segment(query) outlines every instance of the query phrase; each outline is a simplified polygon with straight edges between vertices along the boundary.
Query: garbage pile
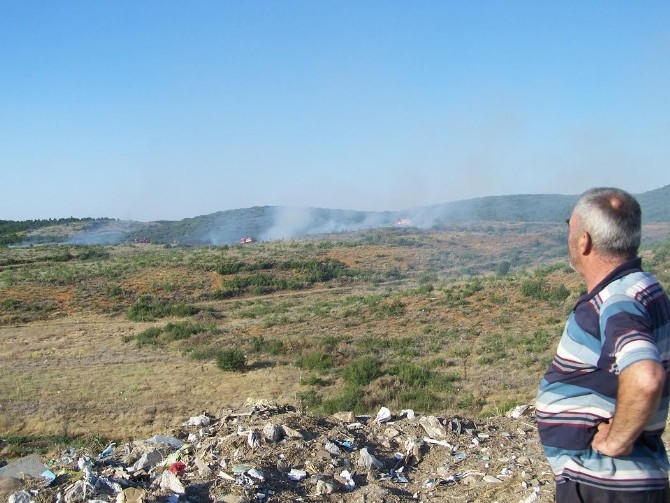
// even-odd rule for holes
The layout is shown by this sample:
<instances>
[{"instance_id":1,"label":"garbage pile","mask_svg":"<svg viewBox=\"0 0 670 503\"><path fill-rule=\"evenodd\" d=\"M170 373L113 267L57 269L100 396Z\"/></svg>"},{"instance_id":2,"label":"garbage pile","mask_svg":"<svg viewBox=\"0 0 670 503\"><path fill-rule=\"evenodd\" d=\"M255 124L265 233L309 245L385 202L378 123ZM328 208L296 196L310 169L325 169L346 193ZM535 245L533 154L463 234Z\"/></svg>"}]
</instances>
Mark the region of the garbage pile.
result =
<instances>
[{"instance_id":1,"label":"garbage pile","mask_svg":"<svg viewBox=\"0 0 670 503\"><path fill-rule=\"evenodd\" d=\"M374 417L340 413L327 417L314 417L290 406L267 402L249 402L239 411L224 410L215 416L206 413L191 417L170 435L161 435L120 445L112 443L96 456L86 456L71 448L45 464L35 454L0 467L0 499L13 503L36 502L78 503L84 502L148 503L159 502L298 502L321 501L354 502L449 501L485 502L512 501L527 503L553 501L553 476L544 460L529 405L517 408L507 416L474 421L459 417L441 417L415 414L411 409L393 413L384 406Z\"/></svg>"}]
</instances>

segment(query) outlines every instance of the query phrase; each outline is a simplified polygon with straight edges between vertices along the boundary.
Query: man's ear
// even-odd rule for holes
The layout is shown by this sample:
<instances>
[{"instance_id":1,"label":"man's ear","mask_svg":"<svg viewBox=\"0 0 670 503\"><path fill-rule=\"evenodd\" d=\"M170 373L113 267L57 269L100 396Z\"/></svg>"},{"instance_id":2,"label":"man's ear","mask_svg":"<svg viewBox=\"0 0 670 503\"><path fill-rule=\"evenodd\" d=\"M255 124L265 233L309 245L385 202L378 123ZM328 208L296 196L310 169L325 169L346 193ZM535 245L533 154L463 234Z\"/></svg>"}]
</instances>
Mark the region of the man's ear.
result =
<instances>
[{"instance_id":1,"label":"man's ear","mask_svg":"<svg viewBox=\"0 0 670 503\"><path fill-rule=\"evenodd\" d=\"M585 231L580 235L578 244L579 252L583 255L589 255L592 250L592 240L590 234Z\"/></svg>"}]
</instances>

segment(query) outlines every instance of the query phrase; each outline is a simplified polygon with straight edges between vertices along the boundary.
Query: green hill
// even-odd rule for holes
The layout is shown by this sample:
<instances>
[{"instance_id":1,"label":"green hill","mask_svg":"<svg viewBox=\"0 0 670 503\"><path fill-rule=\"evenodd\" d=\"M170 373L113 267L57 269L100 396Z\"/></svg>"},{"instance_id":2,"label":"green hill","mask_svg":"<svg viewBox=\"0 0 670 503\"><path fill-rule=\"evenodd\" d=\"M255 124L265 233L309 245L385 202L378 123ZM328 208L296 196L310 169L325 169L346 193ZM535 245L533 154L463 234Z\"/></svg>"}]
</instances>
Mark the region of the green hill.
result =
<instances>
[{"instance_id":1,"label":"green hill","mask_svg":"<svg viewBox=\"0 0 670 503\"><path fill-rule=\"evenodd\" d=\"M418 229L443 229L450 225L483 222L527 223L562 222L566 219L579 196L544 194L540 195L515 195L483 197L399 211L375 212L318 208L297 208L268 206L229 210L176 221L137 222L106 219L83 219L39 220L22 222L0 221L0 245L19 244L36 244L48 242L66 242L76 244L113 244L125 242L146 242L189 245L228 244L239 243L242 236L265 241L379 228L410 227ZM643 223L670 222L670 184L661 188L636 195L643 209Z\"/></svg>"}]
</instances>

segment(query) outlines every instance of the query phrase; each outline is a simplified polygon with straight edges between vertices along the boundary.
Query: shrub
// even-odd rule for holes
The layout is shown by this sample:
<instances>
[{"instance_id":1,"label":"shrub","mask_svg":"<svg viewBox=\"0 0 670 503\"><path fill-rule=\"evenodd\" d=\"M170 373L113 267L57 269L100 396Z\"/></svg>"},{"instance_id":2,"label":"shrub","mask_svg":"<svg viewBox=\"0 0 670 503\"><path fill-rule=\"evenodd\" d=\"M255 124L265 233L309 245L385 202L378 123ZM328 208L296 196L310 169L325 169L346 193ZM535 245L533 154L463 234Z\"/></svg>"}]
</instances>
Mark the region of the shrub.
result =
<instances>
[{"instance_id":1,"label":"shrub","mask_svg":"<svg viewBox=\"0 0 670 503\"><path fill-rule=\"evenodd\" d=\"M539 300L544 300L558 302L562 302L570 295L570 291L562 283L555 287L546 284L544 277L540 277L535 279L529 279L523 282L521 286L521 293L523 296Z\"/></svg>"},{"instance_id":2,"label":"shrub","mask_svg":"<svg viewBox=\"0 0 670 503\"><path fill-rule=\"evenodd\" d=\"M138 347L142 347L146 345L160 345L159 337L162 332L162 329L158 327L152 327L141 332L137 335L136 339L136 343Z\"/></svg>"},{"instance_id":3,"label":"shrub","mask_svg":"<svg viewBox=\"0 0 670 503\"><path fill-rule=\"evenodd\" d=\"M300 383L304 385L315 386L322 386L326 384L326 381L317 376L307 376L303 378L302 378Z\"/></svg>"},{"instance_id":4,"label":"shrub","mask_svg":"<svg viewBox=\"0 0 670 503\"><path fill-rule=\"evenodd\" d=\"M227 371L241 371L245 369L246 365L246 357L241 350L235 348L231 349L225 349L218 352L216 359L217 366L221 369Z\"/></svg>"},{"instance_id":5,"label":"shrub","mask_svg":"<svg viewBox=\"0 0 670 503\"><path fill-rule=\"evenodd\" d=\"M135 304L130 307L128 311L128 318L132 321L153 321L159 318L170 316L176 316L180 317L193 315L199 312L199 309L194 306L180 304L172 305L164 300L155 298L150 295L142 295Z\"/></svg>"},{"instance_id":6,"label":"shrub","mask_svg":"<svg viewBox=\"0 0 670 503\"><path fill-rule=\"evenodd\" d=\"M331 368L334 364L332 356L321 352L315 351L316 352L311 352L301 356L296 363L298 367L305 369L321 371Z\"/></svg>"},{"instance_id":7,"label":"shrub","mask_svg":"<svg viewBox=\"0 0 670 503\"><path fill-rule=\"evenodd\" d=\"M200 361L215 359L220 351L212 347L197 347L195 348L189 348L187 351L188 355L195 360Z\"/></svg>"},{"instance_id":8,"label":"shrub","mask_svg":"<svg viewBox=\"0 0 670 503\"><path fill-rule=\"evenodd\" d=\"M203 332L206 330L203 326L194 324L188 321L176 323L168 323L164 329L165 340L177 340L188 339L192 335Z\"/></svg>"},{"instance_id":9,"label":"shrub","mask_svg":"<svg viewBox=\"0 0 670 503\"><path fill-rule=\"evenodd\" d=\"M375 379L381 375L380 363L376 358L369 356L363 356L351 362L344 367L343 372L343 379L350 384L362 386L369 384Z\"/></svg>"},{"instance_id":10,"label":"shrub","mask_svg":"<svg viewBox=\"0 0 670 503\"><path fill-rule=\"evenodd\" d=\"M346 386L341 395L331 399L323 401L321 405L321 409L324 413L331 414L341 411L352 411L356 413L363 413L367 412L364 404L362 400L363 395L362 390L357 386L350 385Z\"/></svg>"},{"instance_id":11,"label":"shrub","mask_svg":"<svg viewBox=\"0 0 670 503\"><path fill-rule=\"evenodd\" d=\"M321 405L322 399L320 395L316 391L312 390L309 390L304 392L299 392L297 395L298 400L300 400L304 406L311 407L315 407Z\"/></svg>"},{"instance_id":12,"label":"shrub","mask_svg":"<svg viewBox=\"0 0 670 503\"><path fill-rule=\"evenodd\" d=\"M407 390L401 391L395 395L394 400L398 407L409 408L418 411L429 411L438 409L445 406L445 400L440 398L435 394L425 389L417 389L415 390Z\"/></svg>"},{"instance_id":13,"label":"shrub","mask_svg":"<svg viewBox=\"0 0 670 503\"><path fill-rule=\"evenodd\" d=\"M222 275L227 275L234 274L240 271L244 268L244 263L240 262L235 262L229 261L231 262L225 262L221 264L216 268L216 272Z\"/></svg>"},{"instance_id":14,"label":"shrub","mask_svg":"<svg viewBox=\"0 0 670 503\"><path fill-rule=\"evenodd\" d=\"M253 351L259 353L263 352L272 355L278 355L284 353L284 345L282 341L278 340L265 340L263 336L254 336L251 341L251 346Z\"/></svg>"},{"instance_id":15,"label":"shrub","mask_svg":"<svg viewBox=\"0 0 670 503\"><path fill-rule=\"evenodd\" d=\"M401 317L405 312L405 307L403 303L398 299L394 299L389 303L381 303L376 307L375 311L379 314L384 316Z\"/></svg>"},{"instance_id":16,"label":"shrub","mask_svg":"<svg viewBox=\"0 0 670 503\"><path fill-rule=\"evenodd\" d=\"M409 388L424 387L428 384L432 377L432 372L424 366L420 366L409 362L402 362L389 370L389 374L399 377L404 385Z\"/></svg>"}]
</instances>

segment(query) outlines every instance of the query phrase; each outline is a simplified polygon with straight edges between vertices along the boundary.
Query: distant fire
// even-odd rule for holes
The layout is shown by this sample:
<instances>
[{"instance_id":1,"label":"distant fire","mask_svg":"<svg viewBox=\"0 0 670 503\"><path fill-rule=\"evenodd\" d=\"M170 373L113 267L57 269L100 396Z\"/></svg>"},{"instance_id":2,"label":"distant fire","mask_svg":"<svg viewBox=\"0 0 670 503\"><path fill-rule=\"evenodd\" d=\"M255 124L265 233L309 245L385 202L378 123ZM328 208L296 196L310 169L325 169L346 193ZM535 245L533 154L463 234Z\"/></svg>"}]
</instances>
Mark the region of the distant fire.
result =
<instances>
[{"instance_id":1,"label":"distant fire","mask_svg":"<svg viewBox=\"0 0 670 503\"><path fill-rule=\"evenodd\" d=\"M239 244L249 244L254 242L254 240L253 238L249 236L245 236L245 237L240 238L239 242L241 243Z\"/></svg>"},{"instance_id":2,"label":"distant fire","mask_svg":"<svg viewBox=\"0 0 670 503\"><path fill-rule=\"evenodd\" d=\"M396 226L407 227L411 226L412 225L412 221L410 219L406 218L400 218L402 219L398 219L395 223Z\"/></svg>"}]
</instances>

